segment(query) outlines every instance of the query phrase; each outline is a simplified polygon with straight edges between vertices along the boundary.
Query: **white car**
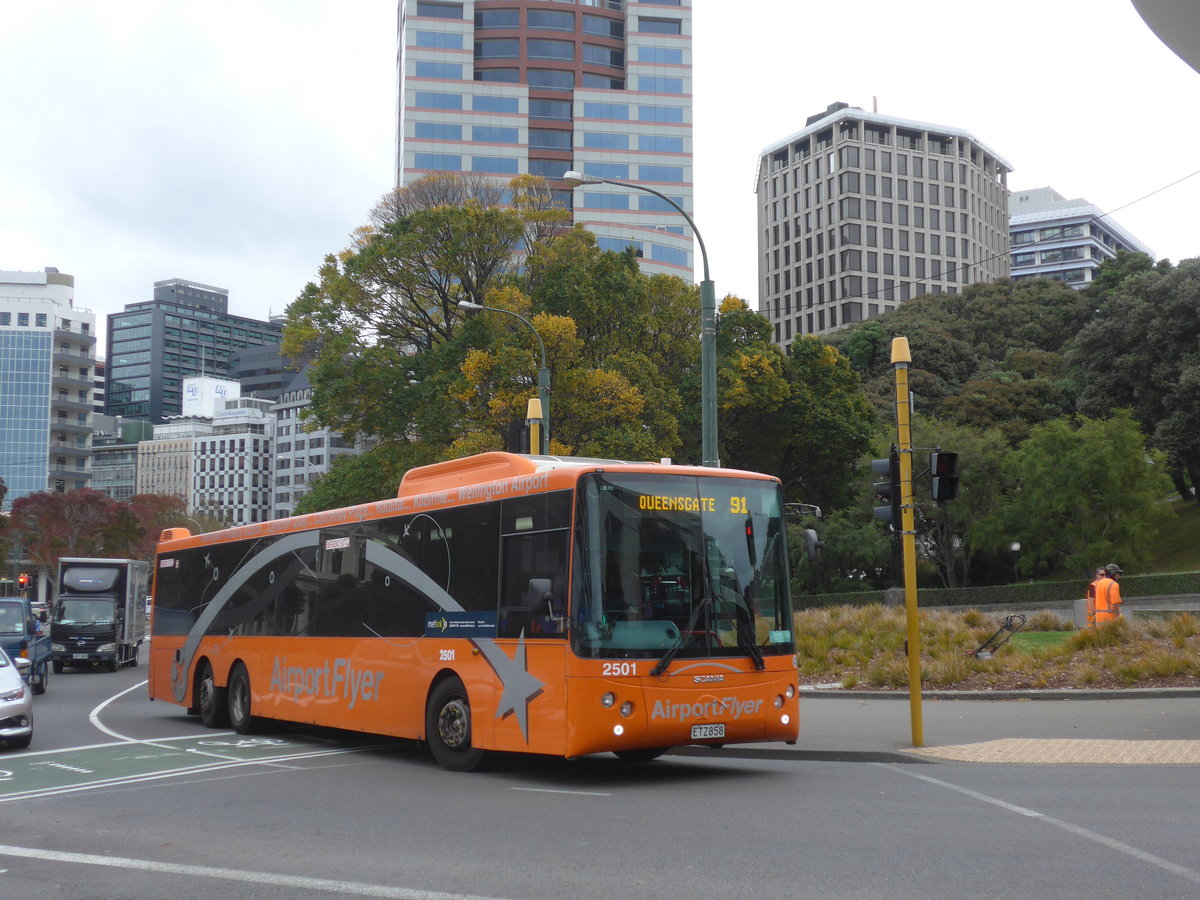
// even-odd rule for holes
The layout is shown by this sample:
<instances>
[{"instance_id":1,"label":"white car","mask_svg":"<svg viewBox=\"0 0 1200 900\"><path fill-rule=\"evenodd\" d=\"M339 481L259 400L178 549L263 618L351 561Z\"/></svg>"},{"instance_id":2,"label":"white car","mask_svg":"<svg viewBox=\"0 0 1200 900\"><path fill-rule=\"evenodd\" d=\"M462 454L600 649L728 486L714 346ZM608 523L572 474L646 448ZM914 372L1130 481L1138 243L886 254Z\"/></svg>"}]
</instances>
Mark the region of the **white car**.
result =
<instances>
[{"instance_id":1,"label":"white car","mask_svg":"<svg viewBox=\"0 0 1200 900\"><path fill-rule=\"evenodd\" d=\"M4 650L0 648L0 740L6 743L9 748L21 749L30 746L33 730L32 691L22 678L22 671L31 665L27 659L13 660Z\"/></svg>"}]
</instances>

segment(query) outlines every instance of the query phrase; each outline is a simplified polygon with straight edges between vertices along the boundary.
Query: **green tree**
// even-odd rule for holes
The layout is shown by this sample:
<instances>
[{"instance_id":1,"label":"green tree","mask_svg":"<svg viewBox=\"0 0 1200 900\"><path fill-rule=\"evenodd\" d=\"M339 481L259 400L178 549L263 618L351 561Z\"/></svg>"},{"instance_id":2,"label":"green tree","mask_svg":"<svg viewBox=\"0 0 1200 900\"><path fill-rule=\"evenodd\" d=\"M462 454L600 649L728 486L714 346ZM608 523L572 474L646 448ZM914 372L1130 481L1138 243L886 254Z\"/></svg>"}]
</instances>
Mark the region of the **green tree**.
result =
<instances>
[{"instance_id":1,"label":"green tree","mask_svg":"<svg viewBox=\"0 0 1200 900\"><path fill-rule=\"evenodd\" d=\"M1090 295L1100 303L1098 311L1080 331L1067 356L1075 368L1080 386L1078 410L1089 415L1104 415L1127 406L1150 437L1153 446L1165 452L1175 486L1185 498L1195 498L1195 488L1200 485L1200 374L1200 258L1185 260L1174 268L1165 262L1153 267L1142 255L1123 255L1101 267L1100 286Z\"/></svg>"},{"instance_id":2,"label":"green tree","mask_svg":"<svg viewBox=\"0 0 1200 900\"><path fill-rule=\"evenodd\" d=\"M1040 425L1008 459L1006 477L1013 487L1002 512L977 526L984 541L1000 554L1012 539L1022 544L1018 570L1027 575L1058 569L1084 574L1107 561L1120 560L1127 569L1146 561L1161 526L1173 515L1163 500L1170 487L1161 453L1146 453L1144 435L1128 411L1122 409L1106 420L1080 417L1078 424L1063 419Z\"/></svg>"},{"instance_id":3,"label":"green tree","mask_svg":"<svg viewBox=\"0 0 1200 900\"><path fill-rule=\"evenodd\" d=\"M117 501L91 488L63 492L49 491L31 493L14 501L9 522L9 536L13 545L21 547L30 562L44 574L52 586L56 582L58 561L62 556L132 558L149 559L160 532L181 514L182 502L175 498L152 495L139 495L129 501Z\"/></svg>"},{"instance_id":4,"label":"green tree","mask_svg":"<svg viewBox=\"0 0 1200 900\"><path fill-rule=\"evenodd\" d=\"M868 446L874 425L874 414L861 389L861 382L845 356L815 337L797 338L786 356L770 342L770 324L738 298L727 298L722 305L718 346L722 460L725 465L769 473L782 479L787 500L814 504L831 511L850 503L858 490L856 465Z\"/></svg>"}]
</instances>

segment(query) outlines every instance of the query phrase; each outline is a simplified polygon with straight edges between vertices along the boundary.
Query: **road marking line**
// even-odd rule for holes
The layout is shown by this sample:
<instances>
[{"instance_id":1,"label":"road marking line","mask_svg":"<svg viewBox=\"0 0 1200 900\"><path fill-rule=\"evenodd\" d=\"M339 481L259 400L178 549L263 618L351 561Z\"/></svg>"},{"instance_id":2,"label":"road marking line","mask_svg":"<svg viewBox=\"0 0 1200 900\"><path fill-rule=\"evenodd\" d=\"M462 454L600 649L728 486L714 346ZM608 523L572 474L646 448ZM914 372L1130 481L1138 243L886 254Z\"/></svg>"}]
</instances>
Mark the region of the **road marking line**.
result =
<instances>
[{"instance_id":1,"label":"road marking line","mask_svg":"<svg viewBox=\"0 0 1200 900\"><path fill-rule=\"evenodd\" d=\"M233 736L234 732L205 732L198 734L190 734L142 740L128 739L47 750L21 752L20 759L36 756L48 756L85 750L106 749L135 744L145 744L163 749L175 749L168 747L159 747L159 744L175 741L186 741L208 736Z\"/></svg>"},{"instance_id":2,"label":"road marking line","mask_svg":"<svg viewBox=\"0 0 1200 900\"><path fill-rule=\"evenodd\" d=\"M107 706L121 697L135 690L148 684L148 680L144 680L108 698L94 708L89 714L89 720L93 726L102 732L120 740L132 742L137 740L118 733L110 729L101 723L99 715Z\"/></svg>"},{"instance_id":3,"label":"road marking line","mask_svg":"<svg viewBox=\"0 0 1200 900\"><path fill-rule=\"evenodd\" d=\"M1030 818L1035 818L1085 839L1125 854L1196 883L1200 885L1200 872L1181 865L1072 823L1046 815L1038 811L1007 802L986 794L888 763L874 763L904 775L955 791L969 797Z\"/></svg>"},{"instance_id":4,"label":"road marking line","mask_svg":"<svg viewBox=\"0 0 1200 900\"><path fill-rule=\"evenodd\" d=\"M589 796L612 796L611 792L598 792L574 790L547 789L523 787L513 787L512 790L517 791L535 792L578 795Z\"/></svg>"},{"instance_id":5,"label":"road marking line","mask_svg":"<svg viewBox=\"0 0 1200 900\"><path fill-rule=\"evenodd\" d=\"M64 785L10 793L0 796L0 803L73 793L73 792L109 788L174 777L238 767L262 765L279 767L278 764L291 761L354 753L380 748L384 745L362 747L331 750L326 749L305 753L300 753L282 756L217 762L128 776L118 776L72 785Z\"/></svg>"},{"instance_id":6,"label":"road marking line","mask_svg":"<svg viewBox=\"0 0 1200 900\"><path fill-rule=\"evenodd\" d=\"M10 856L40 861L60 862L195 877L203 877L254 884L399 900L499 900L482 896L404 888L350 881L343 881L225 868L158 862L149 860L57 851L0 844L0 856Z\"/></svg>"}]
</instances>

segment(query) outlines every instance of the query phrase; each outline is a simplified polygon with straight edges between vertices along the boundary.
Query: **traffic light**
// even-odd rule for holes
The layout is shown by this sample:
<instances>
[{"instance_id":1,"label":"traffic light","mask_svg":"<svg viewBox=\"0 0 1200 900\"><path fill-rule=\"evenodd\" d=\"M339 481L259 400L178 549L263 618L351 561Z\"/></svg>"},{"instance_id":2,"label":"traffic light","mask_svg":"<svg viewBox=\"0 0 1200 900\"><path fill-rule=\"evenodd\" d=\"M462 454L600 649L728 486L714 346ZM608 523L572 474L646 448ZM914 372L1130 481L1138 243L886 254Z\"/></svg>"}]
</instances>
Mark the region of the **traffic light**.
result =
<instances>
[{"instance_id":1,"label":"traffic light","mask_svg":"<svg viewBox=\"0 0 1200 900\"><path fill-rule=\"evenodd\" d=\"M888 500L888 505L874 507L873 514L889 525L893 531L899 531L901 527L900 459L897 450L893 447L889 458L872 460L872 471L878 476L883 476L873 484L873 494Z\"/></svg>"},{"instance_id":2,"label":"traffic light","mask_svg":"<svg viewBox=\"0 0 1200 900\"><path fill-rule=\"evenodd\" d=\"M17 582L19 591L21 596L24 597L28 589L30 580L29 575L25 573L18 574Z\"/></svg>"},{"instance_id":3,"label":"traffic light","mask_svg":"<svg viewBox=\"0 0 1200 900\"><path fill-rule=\"evenodd\" d=\"M930 454L931 494L932 500L943 502L955 499L958 494L958 454L951 452L935 451Z\"/></svg>"}]
</instances>

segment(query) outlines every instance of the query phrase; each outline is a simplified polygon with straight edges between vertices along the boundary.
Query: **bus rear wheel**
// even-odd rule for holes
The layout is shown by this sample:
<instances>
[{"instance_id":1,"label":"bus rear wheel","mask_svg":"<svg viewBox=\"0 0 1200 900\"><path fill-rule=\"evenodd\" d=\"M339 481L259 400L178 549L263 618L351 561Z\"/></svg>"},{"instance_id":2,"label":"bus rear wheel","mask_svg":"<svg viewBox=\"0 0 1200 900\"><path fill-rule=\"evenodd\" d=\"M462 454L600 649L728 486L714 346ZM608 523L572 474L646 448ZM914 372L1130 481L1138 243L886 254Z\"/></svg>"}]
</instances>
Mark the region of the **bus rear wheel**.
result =
<instances>
[{"instance_id":1,"label":"bus rear wheel","mask_svg":"<svg viewBox=\"0 0 1200 900\"><path fill-rule=\"evenodd\" d=\"M440 681L431 694L426 713L426 734L428 743L435 760L445 768L455 771L469 771L479 766L484 757L484 751L471 745L472 725L469 701L465 688L457 676Z\"/></svg>"},{"instance_id":2,"label":"bus rear wheel","mask_svg":"<svg viewBox=\"0 0 1200 900\"><path fill-rule=\"evenodd\" d=\"M258 721L251 713L251 693L248 673L244 665L239 662L232 671L227 688L228 714L230 724L234 731L240 734L249 734L256 730Z\"/></svg>"},{"instance_id":3,"label":"bus rear wheel","mask_svg":"<svg viewBox=\"0 0 1200 900\"><path fill-rule=\"evenodd\" d=\"M200 717L203 724L210 728L221 728L229 726L226 688L217 688L211 664L206 661L202 665L197 681L196 692Z\"/></svg>"}]
</instances>

